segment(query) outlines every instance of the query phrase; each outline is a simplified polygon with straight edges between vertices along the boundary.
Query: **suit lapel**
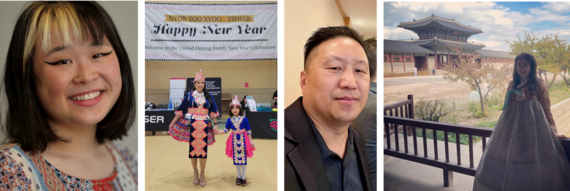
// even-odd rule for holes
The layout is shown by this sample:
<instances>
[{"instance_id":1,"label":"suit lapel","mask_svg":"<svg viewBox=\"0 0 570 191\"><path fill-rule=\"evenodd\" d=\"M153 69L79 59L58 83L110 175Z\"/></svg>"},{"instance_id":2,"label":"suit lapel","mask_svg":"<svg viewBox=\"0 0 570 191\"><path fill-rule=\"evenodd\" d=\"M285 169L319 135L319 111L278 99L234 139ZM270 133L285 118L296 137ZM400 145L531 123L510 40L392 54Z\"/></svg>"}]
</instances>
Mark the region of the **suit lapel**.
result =
<instances>
[{"instance_id":1,"label":"suit lapel","mask_svg":"<svg viewBox=\"0 0 570 191\"><path fill-rule=\"evenodd\" d=\"M292 166L303 185L306 190L330 190L330 187L318 145L316 141L315 133L312 128L307 115L302 106L302 96L286 109L286 114L285 127L286 125L285 134L286 138L296 143L296 147L286 154L291 163Z\"/></svg>"}]
</instances>

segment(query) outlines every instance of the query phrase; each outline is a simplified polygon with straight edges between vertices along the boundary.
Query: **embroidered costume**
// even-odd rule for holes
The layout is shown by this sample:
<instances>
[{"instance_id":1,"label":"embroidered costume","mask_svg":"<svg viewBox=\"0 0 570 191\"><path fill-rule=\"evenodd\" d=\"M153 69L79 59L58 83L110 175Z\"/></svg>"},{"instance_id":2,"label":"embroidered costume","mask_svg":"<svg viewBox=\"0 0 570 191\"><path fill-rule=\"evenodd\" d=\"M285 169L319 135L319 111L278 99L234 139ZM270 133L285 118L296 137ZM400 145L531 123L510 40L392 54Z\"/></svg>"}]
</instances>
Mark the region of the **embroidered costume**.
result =
<instances>
[{"instance_id":1,"label":"embroidered costume","mask_svg":"<svg viewBox=\"0 0 570 191\"><path fill-rule=\"evenodd\" d=\"M513 81L509 85L509 89L505 102L504 110L489 140L476 172L473 191L499 190L505 191L516 190L540 190L547 191L570 190L570 166L563 149L551 126L555 127L555 123L550 110L550 103L547 87L541 79L536 85L528 85L524 82L515 88Z\"/></svg>"},{"instance_id":2,"label":"embroidered costume","mask_svg":"<svg viewBox=\"0 0 570 191\"><path fill-rule=\"evenodd\" d=\"M109 190L118 191L137 191L138 174L137 169L138 167L137 154L133 151L114 143L105 142L105 145L112 154L114 161L114 172L106 178L95 180L84 179L71 176L59 170L41 156L35 155L28 152L24 152L19 146L13 145L0 151L0 184L0 190L32 190L49 191L80 190L105 191Z\"/></svg>"},{"instance_id":3,"label":"embroidered costume","mask_svg":"<svg viewBox=\"0 0 570 191\"><path fill-rule=\"evenodd\" d=\"M232 116L227 120L225 128L223 129L226 133L232 130L232 132L229 136L226 142L226 155L233 159L234 165L247 165L247 158L251 158L255 149L251 147L249 136L251 132L250 124L245 116ZM237 94L230 104L230 108L237 107L241 107Z\"/></svg>"},{"instance_id":4,"label":"embroidered costume","mask_svg":"<svg viewBox=\"0 0 570 191\"><path fill-rule=\"evenodd\" d=\"M226 143L226 155L233 159L234 165L247 165L247 158L251 158L255 149L251 147L250 141L248 135L251 134L251 129L248 121L246 117L235 117L235 116L228 119L225 126L224 130L226 133L232 130L232 132L229 136Z\"/></svg>"},{"instance_id":5,"label":"embroidered costume","mask_svg":"<svg viewBox=\"0 0 570 191\"><path fill-rule=\"evenodd\" d=\"M206 99L204 92L200 93L194 91L186 94L183 100L175 112L175 114L180 117L169 131L170 135L176 140L190 143L189 158L207 158L207 146L212 145L216 141L212 130L211 118L218 117L219 115L215 102L213 101L213 97L210 93L210 99ZM195 79L195 81L200 80L204 80L200 70Z\"/></svg>"}]
</instances>

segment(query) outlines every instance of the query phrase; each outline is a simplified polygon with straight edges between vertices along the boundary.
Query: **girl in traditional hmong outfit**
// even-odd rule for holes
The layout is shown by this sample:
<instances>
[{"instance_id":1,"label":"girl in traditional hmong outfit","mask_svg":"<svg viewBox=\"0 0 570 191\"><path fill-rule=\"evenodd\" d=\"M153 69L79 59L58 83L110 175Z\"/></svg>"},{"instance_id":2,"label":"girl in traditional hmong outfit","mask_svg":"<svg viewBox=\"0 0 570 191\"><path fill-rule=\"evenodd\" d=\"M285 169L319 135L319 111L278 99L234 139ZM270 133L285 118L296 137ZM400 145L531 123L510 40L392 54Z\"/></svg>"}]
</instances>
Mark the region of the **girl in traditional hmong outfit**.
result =
<instances>
[{"instance_id":1,"label":"girl in traditional hmong outfit","mask_svg":"<svg viewBox=\"0 0 570 191\"><path fill-rule=\"evenodd\" d=\"M234 160L232 161L236 167L238 175L236 181L236 185L240 185L244 186L247 184L246 179L246 172L247 158L251 158L255 149L254 145L251 142L251 132L250 125L246 117L242 115L243 113L237 94L230 105L230 115L231 117L227 120L225 128L222 130L217 129L218 133L226 133L232 130L232 133L230 134L226 143L226 155Z\"/></svg>"},{"instance_id":2,"label":"girl in traditional hmong outfit","mask_svg":"<svg viewBox=\"0 0 570 191\"><path fill-rule=\"evenodd\" d=\"M203 188L206 184L204 172L206 163L208 145L212 146L215 141L214 134L211 121L213 121L214 129L217 129L217 120L216 118L219 114L215 103L212 96L205 87L204 83L205 81L201 69L200 72L196 74L194 81L194 90L187 93L176 111L176 115L169 127L169 134L176 140L190 143L189 158L191 158L192 164L194 171L194 178L193 183L196 185L200 184ZM200 159L201 172L199 181L198 179L197 159Z\"/></svg>"},{"instance_id":3,"label":"girl in traditional hmong outfit","mask_svg":"<svg viewBox=\"0 0 570 191\"><path fill-rule=\"evenodd\" d=\"M513 75L514 80L510 82L505 102L504 110L491 136L483 154L475 176L474 191L493 191L497 190L508 191L538 190L543 191L565 191L570 190L570 165L558 138L565 138L565 135L558 135L550 108L550 102L547 87L543 80L537 79L536 70L536 61L531 54L522 53L516 57Z\"/></svg>"}]
</instances>

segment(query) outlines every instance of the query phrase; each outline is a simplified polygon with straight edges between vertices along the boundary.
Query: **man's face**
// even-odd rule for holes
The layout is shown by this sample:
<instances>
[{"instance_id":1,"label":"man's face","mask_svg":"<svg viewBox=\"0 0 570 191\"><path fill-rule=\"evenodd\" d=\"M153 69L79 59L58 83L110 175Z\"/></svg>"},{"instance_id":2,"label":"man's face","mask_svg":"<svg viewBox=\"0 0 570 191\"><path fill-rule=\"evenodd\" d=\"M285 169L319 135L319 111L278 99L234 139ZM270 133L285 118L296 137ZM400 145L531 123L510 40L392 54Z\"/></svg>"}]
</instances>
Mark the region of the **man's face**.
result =
<instances>
[{"instance_id":1,"label":"man's face","mask_svg":"<svg viewBox=\"0 0 570 191\"><path fill-rule=\"evenodd\" d=\"M360 113L364 107L368 98L368 93L370 84L369 67L367 57L365 52L361 45L356 41L347 37L338 37L326 41L317 46L309 53L306 63L308 66L305 71L301 71L301 85L303 96L303 104L306 110L312 118L316 118L326 123L335 123L342 122L349 123L355 119Z\"/></svg>"}]
</instances>

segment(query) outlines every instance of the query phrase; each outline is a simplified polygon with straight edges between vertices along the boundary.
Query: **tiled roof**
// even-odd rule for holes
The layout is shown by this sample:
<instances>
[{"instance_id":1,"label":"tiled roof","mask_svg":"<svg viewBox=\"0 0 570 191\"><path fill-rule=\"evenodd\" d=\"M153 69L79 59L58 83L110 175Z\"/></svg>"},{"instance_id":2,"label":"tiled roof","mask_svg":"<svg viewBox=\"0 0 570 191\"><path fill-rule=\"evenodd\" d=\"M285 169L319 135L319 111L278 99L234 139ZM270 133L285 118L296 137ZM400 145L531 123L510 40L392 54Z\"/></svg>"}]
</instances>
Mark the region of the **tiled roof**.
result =
<instances>
[{"instance_id":1,"label":"tiled roof","mask_svg":"<svg viewBox=\"0 0 570 191\"><path fill-rule=\"evenodd\" d=\"M483 49L480 48L486 47L482 44L468 43L443 40L435 39L422 40L406 41L400 41L384 39L384 52L395 53L406 53L429 54L434 54L434 52L421 46L428 46L432 45L436 42L441 45L458 46L465 48L474 49L479 49L475 51L480 54L483 58L487 57L496 58L515 58L516 56L512 55L508 52Z\"/></svg>"},{"instance_id":2,"label":"tiled roof","mask_svg":"<svg viewBox=\"0 0 570 191\"><path fill-rule=\"evenodd\" d=\"M463 48L464 49L480 49L486 46L484 44L474 43L470 43L453 41L437 39L425 39L427 40L423 40L411 41L414 43L423 47L431 46L435 44L437 41L438 45L447 46L458 46Z\"/></svg>"},{"instance_id":3,"label":"tiled roof","mask_svg":"<svg viewBox=\"0 0 570 191\"><path fill-rule=\"evenodd\" d=\"M432 16L420 20L408 22L403 22L398 25L398 27L404 28L409 30L420 27L426 26L433 23L434 22L439 24L447 28L458 31L463 32L475 34L479 33L483 33L481 29L465 25L453 20L443 18L432 15Z\"/></svg>"},{"instance_id":4,"label":"tiled roof","mask_svg":"<svg viewBox=\"0 0 570 191\"><path fill-rule=\"evenodd\" d=\"M429 54L433 54L434 52L430 50L411 42L400 41L390 40L384 39L384 52L397 53L410 53Z\"/></svg>"}]
</instances>

